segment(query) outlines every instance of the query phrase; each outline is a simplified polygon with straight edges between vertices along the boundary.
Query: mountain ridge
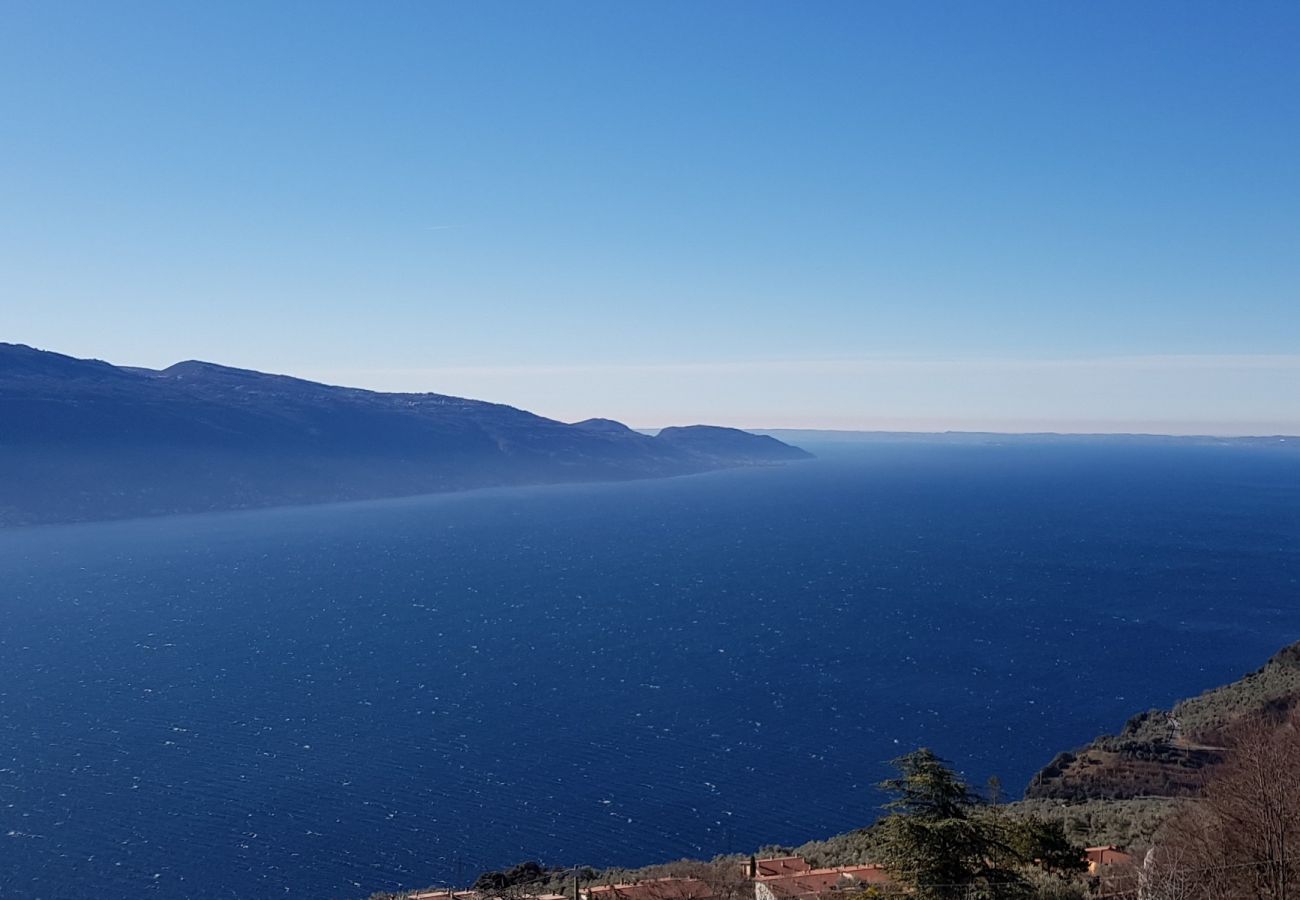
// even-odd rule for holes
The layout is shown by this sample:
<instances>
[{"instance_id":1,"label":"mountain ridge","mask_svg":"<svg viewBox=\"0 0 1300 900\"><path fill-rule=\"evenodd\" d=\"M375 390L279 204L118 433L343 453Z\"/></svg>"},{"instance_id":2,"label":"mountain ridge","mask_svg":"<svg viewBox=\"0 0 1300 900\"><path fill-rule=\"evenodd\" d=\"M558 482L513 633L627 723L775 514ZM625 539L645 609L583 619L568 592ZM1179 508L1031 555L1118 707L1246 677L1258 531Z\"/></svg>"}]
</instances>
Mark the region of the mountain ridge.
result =
<instances>
[{"instance_id":1,"label":"mountain ridge","mask_svg":"<svg viewBox=\"0 0 1300 900\"><path fill-rule=\"evenodd\" d=\"M48 523L400 496L491 486L648 478L808 459L811 454L771 438L709 425L671 431L666 437L645 435L607 419L567 424L507 405L434 393L382 393L188 359L159 370L120 366L0 342L0 525Z\"/></svg>"}]
</instances>

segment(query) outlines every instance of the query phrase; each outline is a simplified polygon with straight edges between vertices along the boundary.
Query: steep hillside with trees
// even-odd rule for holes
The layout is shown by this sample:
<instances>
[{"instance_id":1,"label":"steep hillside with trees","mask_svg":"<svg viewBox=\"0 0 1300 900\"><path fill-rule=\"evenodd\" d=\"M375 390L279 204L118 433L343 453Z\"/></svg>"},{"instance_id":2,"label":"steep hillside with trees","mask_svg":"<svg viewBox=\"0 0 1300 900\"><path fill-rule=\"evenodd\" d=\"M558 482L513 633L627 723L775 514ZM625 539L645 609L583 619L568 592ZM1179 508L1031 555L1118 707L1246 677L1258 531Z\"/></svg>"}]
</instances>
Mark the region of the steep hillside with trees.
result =
<instances>
[{"instance_id":1,"label":"steep hillside with trees","mask_svg":"<svg viewBox=\"0 0 1300 900\"><path fill-rule=\"evenodd\" d=\"M1083 800L1197 796L1201 791L1207 770L1224 761L1224 744L1232 728L1242 720L1257 716L1280 722L1300 702L1300 643L1281 650L1263 667L1237 681L1183 701L1170 710L1151 710L1132 717L1119 735L1103 735L1082 749L1061 753L1033 778L1025 793L1027 799Z\"/></svg>"}]
</instances>

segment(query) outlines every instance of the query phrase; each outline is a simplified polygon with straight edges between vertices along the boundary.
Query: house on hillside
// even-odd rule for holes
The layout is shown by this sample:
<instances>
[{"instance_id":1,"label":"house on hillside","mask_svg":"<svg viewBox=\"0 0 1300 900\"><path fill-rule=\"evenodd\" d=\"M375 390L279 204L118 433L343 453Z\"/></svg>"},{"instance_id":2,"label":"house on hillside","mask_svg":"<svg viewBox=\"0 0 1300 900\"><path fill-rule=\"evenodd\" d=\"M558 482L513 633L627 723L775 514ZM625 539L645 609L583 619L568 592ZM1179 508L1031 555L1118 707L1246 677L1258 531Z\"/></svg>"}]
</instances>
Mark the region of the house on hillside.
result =
<instances>
[{"instance_id":1,"label":"house on hillside","mask_svg":"<svg viewBox=\"0 0 1300 900\"><path fill-rule=\"evenodd\" d=\"M1128 866L1134 864L1134 857L1125 851L1113 845L1086 848L1085 855L1089 875L1099 875L1107 868L1118 865Z\"/></svg>"},{"instance_id":2,"label":"house on hillside","mask_svg":"<svg viewBox=\"0 0 1300 900\"><path fill-rule=\"evenodd\" d=\"M786 856L754 860L751 878L767 878L785 875L803 873L811 870L811 865L800 856Z\"/></svg>"},{"instance_id":3,"label":"house on hillside","mask_svg":"<svg viewBox=\"0 0 1300 900\"><path fill-rule=\"evenodd\" d=\"M810 900L839 892L857 892L868 886L890 884L890 878L881 866L872 864L814 869L801 857L785 857L755 861L753 865L753 878L756 900Z\"/></svg>"},{"instance_id":4,"label":"house on hillside","mask_svg":"<svg viewBox=\"0 0 1300 900\"><path fill-rule=\"evenodd\" d=\"M625 884L605 885L593 886L581 891L582 900L711 900L715 895L715 891L706 883L698 879L686 877L666 877Z\"/></svg>"}]
</instances>

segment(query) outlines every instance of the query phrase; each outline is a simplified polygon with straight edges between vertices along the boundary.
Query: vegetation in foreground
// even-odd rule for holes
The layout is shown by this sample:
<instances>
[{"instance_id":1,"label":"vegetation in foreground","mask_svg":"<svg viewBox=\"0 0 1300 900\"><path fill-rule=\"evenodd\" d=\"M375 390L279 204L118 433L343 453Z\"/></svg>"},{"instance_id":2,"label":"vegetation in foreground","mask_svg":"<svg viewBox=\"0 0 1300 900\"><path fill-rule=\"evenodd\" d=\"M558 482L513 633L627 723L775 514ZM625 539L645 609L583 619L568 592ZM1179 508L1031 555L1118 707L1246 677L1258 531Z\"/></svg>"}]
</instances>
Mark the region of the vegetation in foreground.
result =
<instances>
[{"instance_id":1,"label":"vegetation in foreground","mask_svg":"<svg viewBox=\"0 0 1300 900\"><path fill-rule=\"evenodd\" d=\"M894 761L900 776L880 785L894 797L885 807L890 813L873 828L876 833L876 860L889 872L893 880L919 900L937 900L954 896L977 898L1042 896L1035 883L1054 877L1063 882L1084 869L1083 849L1069 842L1062 824L1031 815L1010 816L998 805L981 800L933 751L924 748Z\"/></svg>"}]
</instances>

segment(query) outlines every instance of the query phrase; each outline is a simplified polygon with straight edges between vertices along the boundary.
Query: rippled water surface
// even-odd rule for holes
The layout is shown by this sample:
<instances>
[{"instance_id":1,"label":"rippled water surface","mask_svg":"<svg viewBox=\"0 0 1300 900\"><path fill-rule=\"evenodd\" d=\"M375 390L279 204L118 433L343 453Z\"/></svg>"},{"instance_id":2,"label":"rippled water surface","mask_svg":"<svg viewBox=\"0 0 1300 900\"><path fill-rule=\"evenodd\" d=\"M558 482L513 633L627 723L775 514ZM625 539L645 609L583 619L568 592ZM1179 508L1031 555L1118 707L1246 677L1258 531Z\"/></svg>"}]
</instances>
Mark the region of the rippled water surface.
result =
<instances>
[{"instance_id":1,"label":"rippled water surface","mask_svg":"<svg viewBox=\"0 0 1300 900\"><path fill-rule=\"evenodd\" d=\"M1300 634L1300 454L1259 449L1170 446L969 447L913 444L819 448L815 463L652 482L513 490L362 504L0 532L0 895L7 897L362 897L379 888L423 885L534 857L550 863L633 864L803 840L867 823L880 799L871 789L890 757L924 743L953 760L977 783L994 774L1015 789L1056 752L1118 727L1131 713L1236 677Z\"/></svg>"}]
</instances>

